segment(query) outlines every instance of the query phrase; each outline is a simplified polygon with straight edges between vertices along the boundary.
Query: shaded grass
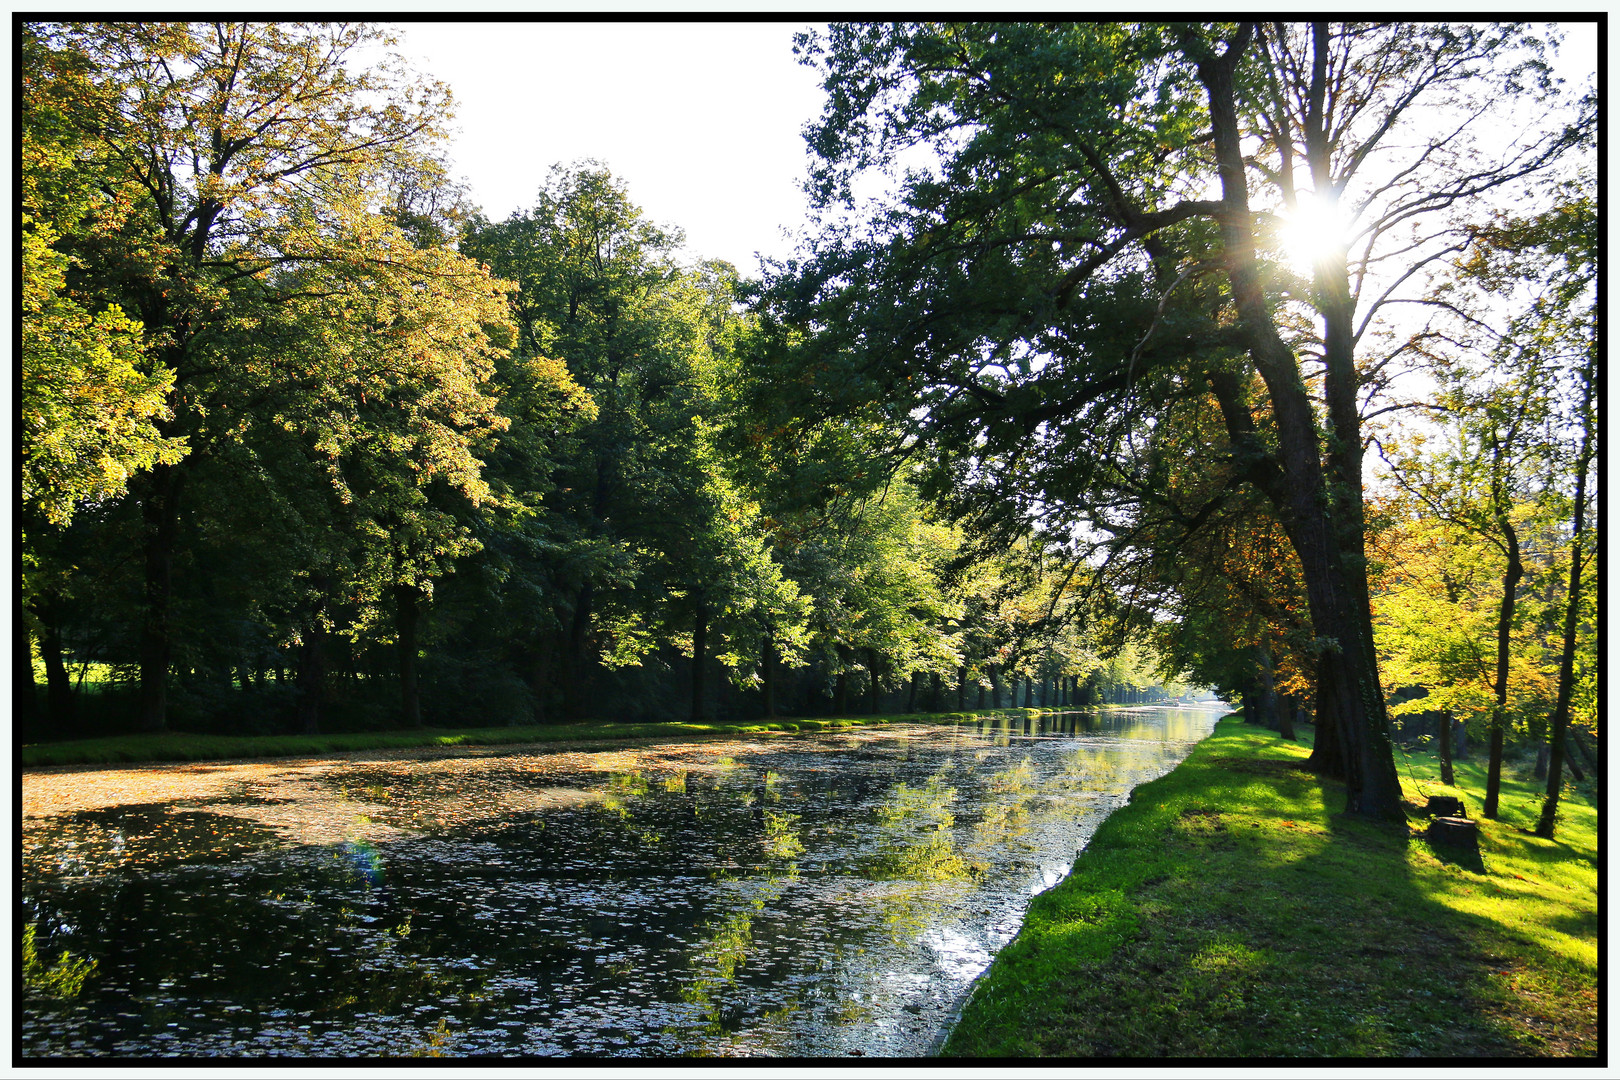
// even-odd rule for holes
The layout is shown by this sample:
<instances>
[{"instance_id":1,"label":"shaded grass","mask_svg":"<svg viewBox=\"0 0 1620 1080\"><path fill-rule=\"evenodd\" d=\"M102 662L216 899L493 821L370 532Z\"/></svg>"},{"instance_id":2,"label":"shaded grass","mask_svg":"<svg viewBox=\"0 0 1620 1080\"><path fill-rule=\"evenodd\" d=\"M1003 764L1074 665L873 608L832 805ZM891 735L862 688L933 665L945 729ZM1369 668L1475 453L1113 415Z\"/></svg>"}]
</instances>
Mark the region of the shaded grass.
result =
<instances>
[{"instance_id":1,"label":"shaded grass","mask_svg":"<svg viewBox=\"0 0 1620 1080\"><path fill-rule=\"evenodd\" d=\"M1596 815L1588 801L1571 795L1555 842L1526 834L1540 806L1532 780L1504 780L1502 821L1479 821L1481 863L1432 846L1418 835L1423 818L1402 829L1342 817L1343 788L1300 769L1309 747L1282 742L1275 735L1226 718L1180 767L1133 793L1131 803L1104 822L1066 880L1034 900L1021 932L981 980L942 1051L949 1056L1206 1058L1265 1057L1592 1057L1598 1053ZM1431 758L1401 762L1408 800L1440 792ZM1476 816L1483 795L1483 768L1469 763L1458 768L1459 793Z\"/></svg>"},{"instance_id":2,"label":"shaded grass","mask_svg":"<svg viewBox=\"0 0 1620 1080\"><path fill-rule=\"evenodd\" d=\"M563 742L615 742L620 740L716 737L835 729L907 722L970 723L987 716L1034 714L1040 710L1004 709L970 712L897 714L724 723L661 722L635 723L600 721L523 726L340 733L321 735L228 736L173 732L27 744L19 748L16 761L24 768L76 764L111 764L316 755L377 749L436 748Z\"/></svg>"}]
</instances>

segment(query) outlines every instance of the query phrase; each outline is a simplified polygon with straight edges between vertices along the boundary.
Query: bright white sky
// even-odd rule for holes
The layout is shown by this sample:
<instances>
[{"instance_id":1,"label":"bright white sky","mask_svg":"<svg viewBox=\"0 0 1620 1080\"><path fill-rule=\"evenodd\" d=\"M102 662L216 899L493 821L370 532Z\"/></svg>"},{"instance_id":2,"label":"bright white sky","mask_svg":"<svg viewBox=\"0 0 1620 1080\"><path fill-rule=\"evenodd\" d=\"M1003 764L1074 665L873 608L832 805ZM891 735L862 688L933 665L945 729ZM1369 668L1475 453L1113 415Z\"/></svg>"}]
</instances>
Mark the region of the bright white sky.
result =
<instances>
[{"instance_id":1,"label":"bright white sky","mask_svg":"<svg viewBox=\"0 0 1620 1080\"><path fill-rule=\"evenodd\" d=\"M596 157L627 183L630 196L655 222L685 230L689 258L725 258L746 275L757 275L755 252L782 257L794 246L782 233L801 227L805 203L798 187L808 161L800 131L820 110L822 96L813 71L798 64L791 50L793 34L809 25L801 21L734 23L581 23L480 21L467 23L398 23L399 51L417 70L449 84L456 100L459 134L450 146L454 172L470 182L473 199L493 221L530 206L551 165Z\"/></svg>"},{"instance_id":2,"label":"bright white sky","mask_svg":"<svg viewBox=\"0 0 1620 1080\"><path fill-rule=\"evenodd\" d=\"M396 22L401 52L417 70L449 84L457 102L457 134L450 149L455 172L471 184L473 201L494 221L529 206L553 164L596 158L627 182L631 197L653 221L685 230L688 258L725 258L746 275L758 274L757 255L785 257L795 245L788 233L803 226L806 205L799 187L807 163L801 128L819 113L823 97L812 70L798 64L791 50L793 34L809 24L787 19L749 22ZM1596 67L1596 26L1565 24L1569 36L1556 67L1571 83L1584 84Z\"/></svg>"}]
</instances>

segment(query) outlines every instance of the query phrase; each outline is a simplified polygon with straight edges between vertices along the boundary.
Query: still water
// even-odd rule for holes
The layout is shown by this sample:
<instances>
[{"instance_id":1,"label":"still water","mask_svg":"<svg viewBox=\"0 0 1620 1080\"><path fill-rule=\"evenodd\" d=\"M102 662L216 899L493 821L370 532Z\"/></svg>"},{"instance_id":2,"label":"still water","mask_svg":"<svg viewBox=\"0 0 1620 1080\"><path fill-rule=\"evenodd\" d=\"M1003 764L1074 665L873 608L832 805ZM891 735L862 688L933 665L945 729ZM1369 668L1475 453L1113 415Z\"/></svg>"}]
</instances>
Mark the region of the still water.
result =
<instances>
[{"instance_id":1,"label":"still water","mask_svg":"<svg viewBox=\"0 0 1620 1080\"><path fill-rule=\"evenodd\" d=\"M664 745L654 754L616 756L623 769L538 767L547 756L489 752L448 780L426 762L357 763L308 777L345 839L314 842L276 824L283 800L244 790L232 800L166 800L48 817L25 842L21 884L22 916L35 930L40 960L17 1017L24 1057L525 1055L662 1056L922 1056L935 1045L972 982L1017 931L1030 897L1059 881L1098 824L1139 784L1169 771L1211 730L1218 710L1196 707L980 720L976 725L906 725L728 743ZM43 978L64 951L96 965L79 986Z\"/></svg>"}]
</instances>

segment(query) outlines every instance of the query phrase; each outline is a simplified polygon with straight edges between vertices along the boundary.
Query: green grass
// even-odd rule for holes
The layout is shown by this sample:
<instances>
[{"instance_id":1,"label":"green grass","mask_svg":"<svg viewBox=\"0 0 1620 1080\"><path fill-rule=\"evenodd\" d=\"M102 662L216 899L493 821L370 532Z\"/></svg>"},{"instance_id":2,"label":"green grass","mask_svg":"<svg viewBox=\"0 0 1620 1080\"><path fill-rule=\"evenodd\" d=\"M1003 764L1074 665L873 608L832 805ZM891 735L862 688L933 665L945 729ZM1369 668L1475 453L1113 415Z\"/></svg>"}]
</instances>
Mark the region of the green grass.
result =
<instances>
[{"instance_id":1,"label":"green grass","mask_svg":"<svg viewBox=\"0 0 1620 1080\"><path fill-rule=\"evenodd\" d=\"M1040 710L1003 709L972 712L891 714L870 716L784 719L733 723L697 723L685 722L629 723L601 721L507 727L408 730L310 735L230 736L171 732L22 745L17 762L24 768L76 764L106 764L316 755L339 752L420 747L426 748L556 742L612 742L621 740L714 737L780 732L813 731L902 722L972 722L987 715L1036 713Z\"/></svg>"},{"instance_id":2,"label":"green grass","mask_svg":"<svg viewBox=\"0 0 1620 1080\"><path fill-rule=\"evenodd\" d=\"M1022 930L980 981L942 1052L951 1056L1224 1058L1247 1057L1590 1057L1598 1054L1596 814L1588 797L1567 793L1556 841L1528 836L1541 804L1535 781L1505 776L1500 821L1479 821L1481 858L1477 862L1430 845L1417 834L1426 819L1415 818L1407 830L1342 817L1343 787L1299 769L1309 746L1284 743L1274 734L1228 719L1178 769L1134 792L1131 803L1104 822L1066 880L1033 901ZM1456 790L1440 787L1433 758L1420 754L1400 762L1408 800L1421 807L1425 794L1460 793L1476 818L1483 796L1483 764L1460 764Z\"/></svg>"}]
</instances>

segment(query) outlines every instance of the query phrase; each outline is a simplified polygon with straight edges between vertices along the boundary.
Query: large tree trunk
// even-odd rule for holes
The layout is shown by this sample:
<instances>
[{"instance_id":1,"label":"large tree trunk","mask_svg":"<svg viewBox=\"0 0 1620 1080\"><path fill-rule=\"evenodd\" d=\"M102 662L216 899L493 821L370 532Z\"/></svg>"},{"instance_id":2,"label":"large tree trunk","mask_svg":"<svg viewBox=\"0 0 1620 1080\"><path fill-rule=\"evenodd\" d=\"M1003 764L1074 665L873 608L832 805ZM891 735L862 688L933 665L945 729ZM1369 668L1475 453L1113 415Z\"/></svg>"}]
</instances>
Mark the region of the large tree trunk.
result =
<instances>
[{"instance_id":1,"label":"large tree trunk","mask_svg":"<svg viewBox=\"0 0 1620 1080\"><path fill-rule=\"evenodd\" d=\"M166 726L166 686L172 652L171 628L169 621L173 566L179 523L179 498L184 478L178 466L159 464L147 472L147 492L141 501L144 536L144 606L138 646L140 685L137 723L139 730L146 732L163 731Z\"/></svg>"},{"instance_id":2,"label":"large tree trunk","mask_svg":"<svg viewBox=\"0 0 1620 1080\"><path fill-rule=\"evenodd\" d=\"M1401 791L1377 668L1365 574L1364 523L1361 488L1361 441L1347 268L1344 259L1317 262L1318 306L1324 319L1324 394L1330 431L1328 465L1324 471L1316 414L1294 354L1278 333L1263 291L1255 250L1232 75L1252 33L1245 27L1222 56L1193 57L1208 95L1215 152L1222 192L1221 233L1225 268L1249 354L1266 387L1279 443L1280 462L1267 454L1251 414L1229 383L1216 394L1236 450L1250 464L1252 480L1271 500L1301 564L1314 634L1335 643L1321 654L1322 693L1333 702L1346 773L1346 812L1382 820L1404 820ZM1326 26L1318 26L1315 87L1327 76ZM1314 172L1329 167L1325 144L1307 147ZM1308 119L1308 142L1321 142L1321 116Z\"/></svg>"},{"instance_id":3,"label":"large tree trunk","mask_svg":"<svg viewBox=\"0 0 1620 1080\"><path fill-rule=\"evenodd\" d=\"M966 711L967 667L965 664L958 667L957 692L956 711L961 712Z\"/></svg>"},{"instance_id":4,"label":"large tree trunk","mask_svg":"<svg viewBox=\"0 0 1620 1080\"><path fill-rule=\"evenodd\" d=\"M876 716L880 711L880 691L878 667L879 663L878 653L874 648L868 647L866 651L867 666L869 682L869 713Z\"/></svg>"},{"instance_id":5,"label":"large tree trunk","mask_svg":"<svg viewBox=\"0 0 1620 1080\"><path fill-rule=\"evenodd\" d=\"M835 680L834 703L834 714L838 716L849 716L848 695L848 671L850 663L850 647L839 643L836 647L839 663L839 669Z\"/></svg>"},{"instance_id":6,"label":"large tree trunk","mask_svg":"<svg viewBox=\"0 0 1620 1080\"><path fill-rule=\"evenodd\" d=\"M418 663L421 590L413 585L400 585L395 587L398 673L401 696L401 723L408 728L418 728L422 724L419 689Z\"/></svg>"},{"instance_id":7,"label":"large tree trunk","mask_svg":"<svg viewBox=\"0 0 1620 1080\"><path fill-rule=\"evenodd\" d=\"M942 711L942 682L940 673L935 669L930 675L929 710L936 713Z\"/></svg>"},{"instance_id":8,"label":"large tree trunk","mask_svg":"<svg viewBox=\"0 0 1620 1080\"><path fill-rule=\"evenodd\" d=\"M990 665L988 671L990 679L991 709L1000 709L1001 697L999 675L996 665Z\"/></svg>"},{"instance_id":9,"label":"large tree trunk","mask_svg":"<svg viewBox=\"0 0 1620 1080\"><path fill-rule=\"evenodd\" d=\"M1307 763L1311 770L1324 777L1342 779L1346 773L1339 737L1339 723L1335 714L1333 703L1324 690L1323 665L1319 658L1315 708L1315 731L1313 749Z\"/></svg>"},{"instance_id":10,"label":"large tree trunk","mask_svg":"<svg viewBox=\"0 0 1620 1080\"><path fill-rule=\"evenodd\" d=\"M691 721L695 723L703 720L705 716L704 685L708 620L708 610L706 605L700 601L696 606L694 617L693 644L693 653L691 673Z\"/></svg>"}]
</instances>

